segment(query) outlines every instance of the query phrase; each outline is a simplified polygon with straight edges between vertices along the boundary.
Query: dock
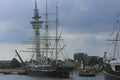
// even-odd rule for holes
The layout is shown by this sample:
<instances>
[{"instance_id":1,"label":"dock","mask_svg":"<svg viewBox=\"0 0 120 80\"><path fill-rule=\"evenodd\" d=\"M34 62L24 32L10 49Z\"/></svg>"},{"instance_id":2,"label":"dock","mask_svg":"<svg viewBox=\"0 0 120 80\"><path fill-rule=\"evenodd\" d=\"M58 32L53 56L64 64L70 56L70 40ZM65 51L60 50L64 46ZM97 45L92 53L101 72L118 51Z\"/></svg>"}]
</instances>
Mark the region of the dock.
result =
<instances>
[{"instance_id":1,"label":"dock","mask_svg":"<svg viewBox=\"0 0 120 80\"><path fill-rule=\"evenodd\" d=\"M11 74L22 75L27 75L27 72L25 70L21 69L0 69L0 73L7 75L7 74Z\"/></svg>"}]
</instances>

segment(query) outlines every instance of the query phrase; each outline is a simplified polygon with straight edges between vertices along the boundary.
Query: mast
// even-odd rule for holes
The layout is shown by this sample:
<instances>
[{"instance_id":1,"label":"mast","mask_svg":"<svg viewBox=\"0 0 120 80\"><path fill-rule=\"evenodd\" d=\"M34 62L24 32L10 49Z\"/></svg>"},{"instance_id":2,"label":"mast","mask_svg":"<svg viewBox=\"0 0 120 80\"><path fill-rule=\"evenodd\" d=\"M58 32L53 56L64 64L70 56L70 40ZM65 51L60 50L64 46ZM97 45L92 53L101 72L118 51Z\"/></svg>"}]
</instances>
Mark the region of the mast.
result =
<instances>
[{"instance_id":1,"label":"mast","mask_svg":"<svg viewBox=\"0 0 120 80\"><path fill-rule=\"evenodd\" d=\"M55 53L56 51L56 57L55 55L56 61L56 65L58 62L57 63L58 53L58 0L57 0L56 7L56 49Z\"/></svg>"},{"instance_id":2,"label":"mast","mask_svg":"<svg viewBox=\"0 0 120 80\"><path fill-rule=\"evenodd\" d=\"M46 14L45 19L45 41L46 39L45 43L46 53L46 58L45 56L46 60L46 63L44 64L48 65L48 11L47 0L46 1L46 11L45 16Z\"/></svg>"},{"instance_id":3,"label":"mast","mask_svg":"<svg viewBox=\"0 0 120 80\"><path fill-rule=\"evenodd\" d=\"M36 51L35 49L36 55L36 62L39 63L40 63L41 57L40 43L40 32L39 31L42 26L42 24L43 22L39 20L41 17L40 15L39 17L39 12L37 7L37 3L36 0L35 1L35 6L34 13L34 17L32 17L33 19L33 21L31 21L32 27L34 29L35 33L35 45L36 49L35 47Z\"/></svg>"},{"instance_id":4,"label":"mast","mask_svg":"<svg viewBox=\"0 0 120 80\"><path fill-rule=\"evenodd\" d=\"M118 23L119 25L119 18L118 20L119 16L119 14L118 12L116 23L116 29L115 27L116 31L116 36L115 37L116 41L113 42L115 42L115 46L114 50L113 59L115 59L115 56L117 49L118 44L117 44L119 40L119 38L120 34L119 36L120 31Z\"/></svg>"},{"instance_id":5,"label":"mast","mask_svg":"<svg viewBox=\"0 0 120 80\"><path fill-rule=\"evenodd\" d=\"M115 34L114 39L110 39L107 41L112 41L112 45L114 42L114 50L112 58L112 60L116 60L115 56L116 57L117 57L116 54L119 46L118 43L120 40L120 29L118 23L119 25L119 18L120 12L119 12L116 18L117 18L116 21L116 25L114 29L112 35L114 35L113 33L115 33Z\"/></svg>"}]
</instances>

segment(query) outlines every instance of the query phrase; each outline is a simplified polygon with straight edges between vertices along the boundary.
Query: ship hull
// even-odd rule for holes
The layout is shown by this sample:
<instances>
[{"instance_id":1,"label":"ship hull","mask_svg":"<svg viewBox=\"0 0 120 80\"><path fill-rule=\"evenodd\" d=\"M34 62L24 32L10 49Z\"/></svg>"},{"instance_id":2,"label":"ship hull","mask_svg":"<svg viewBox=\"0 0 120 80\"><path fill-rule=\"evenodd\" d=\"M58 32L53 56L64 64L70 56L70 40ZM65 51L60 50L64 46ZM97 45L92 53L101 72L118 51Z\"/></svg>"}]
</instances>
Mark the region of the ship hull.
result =
<instances>
[{"instance_id":1,"label":"ship hull","mask_svg":"<svg viewBox=\"0 0 120 80\"><path fill-rule=\"evenodd\" d=\"M119 76L112 75L108 73L105 73L104 71L104 79L107 80L120 80L120 78L117 77Z\"/></svg>"},{"instance_id":2,"label":"ship hull","mask_svg":"<svg viewBox=\"0 0 120 80\"><path fill-rule=\"evenodd\" d=\"M70 71L66 70L36 70L28 69L27 71L29 76L43 77L47 77L60 78L69 78L70 74Z\"/></svg>"},{"instance_id":3,"label":"ship hull","mask_svg":"<svg viewBox=\"0 0 120 80\"><path fill-rule=\"evenodd\" d=\"M106 64L105 62L104 67L104 76L105 80L120 80L120 71L113 71L110 64Z\"/></svg>"}]
</instances>

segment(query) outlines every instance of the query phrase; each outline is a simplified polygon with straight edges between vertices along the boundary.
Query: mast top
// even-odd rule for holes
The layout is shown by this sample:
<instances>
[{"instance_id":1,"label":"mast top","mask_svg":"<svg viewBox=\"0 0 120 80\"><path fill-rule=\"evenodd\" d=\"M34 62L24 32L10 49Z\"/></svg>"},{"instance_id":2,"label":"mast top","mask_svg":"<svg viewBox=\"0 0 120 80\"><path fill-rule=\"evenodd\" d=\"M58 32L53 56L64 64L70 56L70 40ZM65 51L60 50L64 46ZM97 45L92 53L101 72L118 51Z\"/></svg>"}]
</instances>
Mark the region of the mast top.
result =
<instances>
[{"instance_id":1,"label":"mast top","mask_svg":"<svg viewBox=\"0 0 120 80\"><path fill-rule=\"evenodd\" d=\"M37 9L37 4L36 0L35 1L35 9Z\"/></svg>"},{"instance_id":2,"label":"mast top","mask_svg":"<svg viewBox=\"0 0 120 80\"><path fill-rule=\"evenodd\" d=\"M34 17L32 18L36 18L39 19L40 18L39 13L39 11L37 7L37 1L35 0L35 6L34 13Z\"/></svg>"}]
</instances>

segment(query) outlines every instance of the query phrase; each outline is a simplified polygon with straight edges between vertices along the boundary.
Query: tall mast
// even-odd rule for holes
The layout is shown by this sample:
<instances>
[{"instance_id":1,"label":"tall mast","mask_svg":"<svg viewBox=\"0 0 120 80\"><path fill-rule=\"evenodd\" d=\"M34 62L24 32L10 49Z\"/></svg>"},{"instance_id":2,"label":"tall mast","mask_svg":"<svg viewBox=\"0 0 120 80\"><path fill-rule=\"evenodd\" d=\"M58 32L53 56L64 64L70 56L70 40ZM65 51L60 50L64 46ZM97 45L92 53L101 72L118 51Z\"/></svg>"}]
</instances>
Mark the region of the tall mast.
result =
<instances>
[{"instance_id":1,"label":"tall mast","mask_svg":"<svg viewBox=\"0 0 120 80\"><path fill-rule=\"evenodd\" d=\"M120 15L120 12L118 14L116 18L116 25L115 25L115 28L113 29L113 32L112 35L114 35L114 39L110 39L108 41L112 41L112 45L114 43L114 51L113 54L111 58L112 58L112 60L117 60L114 58L117 57L116 54L118 50L119 45L118 45L118 42L120 41L119 15ZM113 33L114 33L114 34Z\"/></svg>"},{"instance_id":2,"label":"tall mast","mask_svg":"<svg viewBox=\"0 0 120 80\"><path fill-rule=\"evenodd\" d=\"M56 65L58 62L57 63L58 53L58 0L57 0L56 7L56 57L55 55L56 59Z\"/></svg>"},{"instance_id":3,"label":"tall mast","mask_svg":"<svg viewBox=\"0 0 120 80\"><path fill-rule=\"evenodd\" d=\"M40 32L39 31L42 26L42 24L43 22L39 20L41 17L40 15L39 17L39 12L37 7L37 3L36 0L35 1L35 6L34 13L34 17L32 17L33 19L33 21L31 21L32 27L34 29L35 33L35 45L36 49L35 47L36 51L36 62L40 63L41 57L40 43Z\"/></svg>"},{"instance_id":4,"label":"tall mast","mask_svg":"<svg viewBox=\"0 0 120 80\"><path fill-rule=\"evenodd\" d=\"M45 21L45 41L46 39L45 43L46 53L46 65L48 65L48 11L47 0L46 1L46 11L45 16L46 14Z\"/></svg>"},{"instance_id":5,"label":"tall mast","mask_svg":"<svg viewBox=\"0 0 120 80\"><path fill-rule=\"evenodd\" d=\"M119 17L120 13L118 13L116 21L116 29L115 27L116 31L115 42L114 40L115 44L115 48L114 49L113 60L115 57L116 53L118 44L117 44L119 40L120 33L120 29L118 23L119 25Z\"/></svg>"}]
</instances>

